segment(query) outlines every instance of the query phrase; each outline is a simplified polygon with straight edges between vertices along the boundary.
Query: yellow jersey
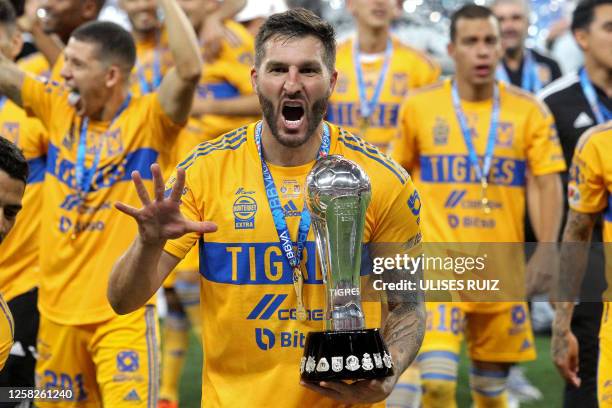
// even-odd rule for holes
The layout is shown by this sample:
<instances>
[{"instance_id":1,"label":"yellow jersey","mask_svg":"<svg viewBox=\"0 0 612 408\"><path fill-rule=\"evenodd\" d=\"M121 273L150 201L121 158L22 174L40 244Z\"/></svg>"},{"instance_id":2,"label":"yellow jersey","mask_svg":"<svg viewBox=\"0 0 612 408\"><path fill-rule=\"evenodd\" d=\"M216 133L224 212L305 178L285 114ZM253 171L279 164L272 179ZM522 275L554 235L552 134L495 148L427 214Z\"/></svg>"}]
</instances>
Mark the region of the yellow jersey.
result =
<instances>
[{"instance_id":1,"label":"yellow jersey","mask_svg":"<svg viewBox=\"0 0 612 408\"><path fill-rule=\"evenodd\" d=\"M8 357L14 341L14 322L9 308L7 304L0 293L0 372L2 370Z\"/></svg>"},{"instance_id":2,"label":"yellow jersey","mask_svg":"<svg viewBox=\"0 0 612 408\"><path fill-rule=\"evenodd\" d=\"M225 31L224 39L221 44L220 53L214 61L204 63L202 74L196 93L196 99L223 100L250 95L254 93L250 80L250 73L254 60L254 40L250 33L240 24L230 20L224 21ZM200 118L189 122L187 129L195 135L193 142L183 153L185 154L198 144L203 141L212 139L237 127L256 120L254 117L214 115L204 115Z\"/></svg>"},{"instance_id":3,"label":"yellow jersey","mask_svg":"<svg viewBox=\"0 0 612 408\"><path fill-rule=\"evenodd\" d=\"M568 189L568 199L570 208L581 213L603 213L603 239L605 251L606 275L608 286L602 297L607 302L612 301L612 249L610 245L612 241L612 160L612 123L610 121L592 128L582 135L577 144L572 163Z\"/></svg>"},{"instance_id":4,"label":"yellow jersey","mask_svg":"<svg viewBox=\"0 0 612 408\"><path fill-rule=\"evenodd\" d=\"M51 68L47 60L41 52L35 52L17 61L18 66L25 71L30 73L36 76L45 78L49 77L51 72Z\"/></svg>"},{"instance_id":5,"label":"yellow jersey","mask_svg":"<svg viewBox=\"0 0 612 408\"><path fill-rule=\"evenodd\" d=\"M427 85L437 81L441 71L439 66L430 58L426 54L403 43L399 39L391 37L392 51L378 101L372 111L367 128L362 127L361 122L360 101L358 81L354 60L354 39L349 39L338 46L336 60L336 68L338 72L338 78L335 90L330 99L326 118L331 122L345 128L354 134L358 134L366 140L386 152L397 132L398 119L400 106L409 90ZM372 100L384 63L384 55L362 55L360 59L366 91L366 97L368 101Z\"/></svg>"},{"instance_id":6,"label":"yellow jersey","mask_svg":"<svg viewBox=\"0 0 612 408\"><path fill-rule=\"evenodd\" d=\"M499 83L500 110L487 193L491 213L486 215L481 204L482 187L468 159L468 151L454 108L451 93L451 80L447 79L409 95L400 112L400 132L392 147L392 157L411 172L421 195L426 202L422 215L424 239L428 242L524 242L525 187L527 171L536 176L563 171L566 167L552 117L548 110L529 93L503 82ZM467 119L476 153L481 161L486 149L493 103L492 99L480 102L461 101L462 109Z\"/></svg>"},{"instance_id":7,"label":"yellow jersey","mask_svg":"<svg viewBox=\"0 0 612 408\"><path fill-rule=\"evenodd\" d=\"M323 330L324 292L321 273L317 266L313 228L309 231L302 263L304 267L304 300L308 317L304 323L296 320L296 302L292 279L292 270L281 249L265 190L261 164L254 138L254 123L199 145L179 166L187 171L181 206L184 216L193 220L212 220L219 226L218 232L200 238L194 233L166 243L165 251L181 259L198 243L204 353L204 364L202 384L202 407L235 406L268 407L273 400L275 405L286 407L308 406L325 407L342 405L299 386L299 365L307 332ZM409 176L402 168L369 144L334 125L330 125L330 154L340 154L360 165L371 178L372 198L367 210L363 240L365 257L372 243L401 243L418 242L420 235L418 223L420 200ZM294 167L281 167L268 164L276 185L291 238L295 239L302 209L305 179L314 162ZM368 327L379 327L381 310L379 302L363 302Z\"/></svg>"},{"instance_id":8,"label":"yellow jersey","mask_svg":"<svg viewBox=\"0 0 612 408\"><path fill-rule=\"evenodd\" d=\"M38 269L38 260L40 217L42 206L42 186L45 172L47 144L46 133L41 123L36 119L27 117L25 111L20 108L7 99L0 109L0 136L10 140L21 149L28 163L30 172L22 202L23 208L19 213L15 225L3 243L0 253L0 290L9 301L15 297L26 292L38 285L39 280Z\"/></svg>"},{"instance_id":9,"label":"yellow jersey","mask_svg":"<svg viewBox=\"0 0 612 408\"><path fill-rule=\"evenodd\" d=\"M174 64L173 58L168 43L167 32L165 28L161 28L153 41L149 40L138 40L134 39L136 50L136 63L133 69L131 79L131 91L134 96L140 96L155 91L159 86L164 75Z\"/></svg>"},{"instance_id":10,"label":"yellow jersey","mask_svg":"<svg viewBox=\"0 0 612 408\"><path fill-rule=\"evenodd\" d=\"M128 100L125 108L111 123L91 121L87 127L67 101L68 90L51 81L43 83L26 76L22 90L22 101L28 114L38 117L47 129L49 138L45 179L43 187L44 198L40 231L44 241L40 251L41 282L39 292L39 308L42 315L55 322L63 324L84 324L100 322L115 316L106 298L108 277L115 261L127 248L136 235L136 226L129 217L113 209L113 202L120 201L139 208L140 202L131 182L131 171L138 170L143 175L147 187L151 188L150 164L163 158L171 149L181 128L164 113L156 93ZM85 167L86 179L85 187L76 186L76 167ZM81 141L81 133L86 133L84 166L79 163L78 152ZM80 191L87 191L83 201L80 197Z\"/></svg>"}]
</instances>

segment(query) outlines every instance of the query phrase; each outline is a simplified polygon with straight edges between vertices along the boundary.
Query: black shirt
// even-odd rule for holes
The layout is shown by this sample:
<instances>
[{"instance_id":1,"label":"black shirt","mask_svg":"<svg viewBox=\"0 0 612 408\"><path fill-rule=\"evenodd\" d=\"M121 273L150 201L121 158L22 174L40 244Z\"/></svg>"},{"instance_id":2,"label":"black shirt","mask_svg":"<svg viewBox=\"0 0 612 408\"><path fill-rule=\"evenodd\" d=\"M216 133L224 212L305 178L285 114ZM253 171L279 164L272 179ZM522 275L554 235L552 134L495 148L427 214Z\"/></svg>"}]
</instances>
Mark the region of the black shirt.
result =
<instances>
[{"instance_id":1,"label":"black shirt","mask_svg":"<svg viewBox=\"0 0 612 408\"><path fill-rule=\"evenodd\" d=\"M543 87L562 76L562 74L559 66L555 60L551 58L539 53L533 49L529 49L532 55L538 71L538 77ZM521 87L524 64L522 60L518 70L514 71L510 70L504 59L502 62L505 69L512 84L516 86Z\"/></svg>"},{"instance_id":2,"label":"black shirt","mask_svg":"<svg viewBox=\"0 0 612 408\"><path fill-rule=\"evenodd\" d=\"M548 106L554 117L555 123L567 166L569 170L577 142L581 135L589 128L597 125L595 116L582 90L578 73L571 73L552 83L540 92L537 96ZM603 251L600 244L597 249L589 259L589 264L582 287L581 299L593 301L595 297L601 294L606 287L604 271ZM593 85L599 99L607 108L612 110L612 100L599 88ZM602 224L598 222L593 233L592 242L602 242ZM566 192L568 180L568 171L562 174L564 190ZM566 198L564 202L566 215L568 210L568 204ZM562 225L565 226L565 216Z\"/></svg>"}]
</instances>

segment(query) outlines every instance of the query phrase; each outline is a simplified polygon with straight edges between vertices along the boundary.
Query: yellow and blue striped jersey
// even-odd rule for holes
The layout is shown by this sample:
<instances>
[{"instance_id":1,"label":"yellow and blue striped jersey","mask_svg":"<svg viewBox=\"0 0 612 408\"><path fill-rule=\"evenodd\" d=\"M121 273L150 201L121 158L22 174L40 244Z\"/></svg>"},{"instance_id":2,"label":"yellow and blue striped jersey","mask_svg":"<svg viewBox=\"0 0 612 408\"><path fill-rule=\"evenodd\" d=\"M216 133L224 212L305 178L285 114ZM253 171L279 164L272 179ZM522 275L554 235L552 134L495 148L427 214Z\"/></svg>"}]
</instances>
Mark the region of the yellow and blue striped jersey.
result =
<instances>
[{"instance_id":1,"label":"yellow and blue striped jersey","mask_svg":"<svg viewBox=\"0 0 612 408\"><path fill-rule=\"evenodd\" d=\"M536 176L563 171L566 167L552 117L548 110L530 94L504 82L499 83L500 113L487 192L491 213L486 215L481 204L482 188L468 159L468 151L454 109L451 94L451 80L449 79L410 94L400 112L400 133L392 147L392 157L411 172L421 195L426 202L422 216L424 237L427 242L524 242L525 187L527 170ZM481 162L486 148L493 101L489 99L481 102L461 101L477 154Z\"/></svg>"},{"instance_id":2,"label":"yellow and blue striped jersey","mask_svg":"<svg viewBox=\"0 0 612 408\"><path fill-rule=\"evenodd\" d=\"M201 237L191 234L167 243L165 250L182 259L194 245L198 244L200 269L203 342L205 346L202 388L202 406L268 406L272 400L278 406L307 406L328 407L341 405L299 385L299 364L308 331L323 331L324 289L316 255L313 228L309 231L303 262L305 269L304 299L309 319L303 322L296 320L296 302L292 279L292 270L282 252L265 191L261 165L254 139L255 124L250 124L211 141L200 144L179 166L187 171L181 206L184 215L191 220L213 220L219 227L218 232ZM330 154L339 154L357 163L371 177L372 199L367 210L363 240L367 252L373 243L398 243L418 242L420 235L418 223L420 200L409 176L400 166L361 139L331 124ZM296 238L298 225L303 204L305 178L315 161L297 167L284 167L268 164L276 184L292 240ZM367 326L380 327L380 306L378 302L364 302Z\"/></svg>"},{"instance_id":3,"label":"yellow and blue striped jersey","mask_svg":"<svg viewBox=\"0 0 612 408\"><path fill-rule=\"evenodd\" d=\"M393 51L379 100L374 109L365 135L359 135L385 152L396 135L399 115L399 108L409 90L428 85L438 80L440 73L440 67L424 53L405 44L396 38L392 37ZM338 72L338 78L335 90L330 99L327 115L329 121L345 128L354 134L360 133L360 109L359 92L353 52L355 39L348 39L337 47L336 68ZM365 56L361 59L367 98L371 100L383 65L383 55L378 58L364 60Z\"/></svg>"},{"instance_id":4,"label":"yellow and blue striped jersey","mask_svg":"<svg viewBox=\"0 0 612 408\"><path fill-rule=\"evenodd\" d=\"M147 188L151 187L150 164L156 161L163 162L181 129L163 111L156 93L137 98L132 98L126 108L112 123L91 121L86 131L86 145L85 168L92 175L84 201L80 199L76 184L77 153L81 138L82 120L67 100L68 90L51 81L43 83L26 76L22 90L22 100L27 113L39 118L48 131L47 163L43 191L42 223L40 229L44 242L40 249L40 269L39 310L46 318L62 324L86 324L104 321L115 315L106 298L108 277L115 261L127 248L136 235L136 226L129 217L113 209L113 202L120 201L139 208L140 202L131 182L131 171L138 170L143 175ZM98 166L92 170L96 153L100 157Z\"/></svg>"},{"instance_id":5,"label":"yellow and blue striped jersey","mask_svg":"<svg viewBox=\"0 0 612 408\"><path fill-rule=\"evenodd\" d=\"M0 110L0 136L11 141L21 149L29 165L30 172L22 202L23 208L19 213L13 228L4 241L0 253L0 290L8 301L15 297L26 292L39 284L39 275L38 254L40 237L39 233L42 204L42 187L45 170L47 145L46 132L41 123L36 119L27 117L25 111L13 103L7 100Z\"/></svg>"}]
</instances>

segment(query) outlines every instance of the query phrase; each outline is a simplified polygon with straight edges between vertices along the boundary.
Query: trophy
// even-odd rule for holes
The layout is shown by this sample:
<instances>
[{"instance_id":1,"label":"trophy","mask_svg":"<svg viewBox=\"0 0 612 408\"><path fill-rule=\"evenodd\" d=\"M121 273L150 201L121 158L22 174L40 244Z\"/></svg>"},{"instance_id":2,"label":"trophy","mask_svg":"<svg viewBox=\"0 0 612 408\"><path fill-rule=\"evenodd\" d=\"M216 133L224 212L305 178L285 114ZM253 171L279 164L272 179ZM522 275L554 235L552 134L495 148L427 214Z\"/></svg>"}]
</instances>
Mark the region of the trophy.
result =
<instances>
[{"instance_id":1,"label":"trophy","mask_svg":"<svg viewBox=\"0 0 612 408\"><path fill-rule=\"evenodd\" d=\"M325 289L325 331L308 333L300 366L302 380L314 382L329 380L350 380L380 378L393 375L393 365L391 357L383 341L379 329L365 329L364 318L361 305L360 282L361 249L366 212L371 196L371 188L368 176L357 164L338 155L331 155L318 160L306 179L306 203L310 211L315 235L316 246Z\"/></svg>"}]
</instances>

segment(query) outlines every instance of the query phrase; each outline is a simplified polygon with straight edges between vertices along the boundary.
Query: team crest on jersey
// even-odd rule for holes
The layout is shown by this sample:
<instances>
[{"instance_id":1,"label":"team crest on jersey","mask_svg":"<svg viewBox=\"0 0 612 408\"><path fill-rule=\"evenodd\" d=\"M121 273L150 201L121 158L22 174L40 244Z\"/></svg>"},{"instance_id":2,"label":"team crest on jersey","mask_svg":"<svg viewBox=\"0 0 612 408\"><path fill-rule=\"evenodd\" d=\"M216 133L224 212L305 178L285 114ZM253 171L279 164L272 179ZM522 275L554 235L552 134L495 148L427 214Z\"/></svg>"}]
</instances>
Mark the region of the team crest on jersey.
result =
<instances>
[{"instance_id":1,"label":"team crest on jersey","mask_svg":"<svg viewBox=\"0 0 612 408\"><path fill-rule=\"evenodd\" d=\"M394 96L405 96L408 90L408 77L406 73L394 73L392 77L391 86L391 94Z\"/></svg>"},{"instance_id":2,"label":"team crest on jersey","mask_svg":"<svg viewBox=\"0 0 612 408\"><path fill-rule=\"evenodd\" d=\"M514 128L512 123L508 122L500 122L498 125L498 129L496 142L496 146L508 148L512 147L513 140L514 134Z\"/></svg>"},{"instance_id":3,"label":"team crest on jersey","mask_svg":"<svg viewBox=\"0 0 612 408\"><path fill-rule=\"evenodd\" d=\"M138 370L139 366L139 358L138 354L134 351L122 351L117 354L117 368L119 372L134 372Z\"/></svg>"},{"instance_id":4,"label":"team crest on jersey","mask_svg":"<svg viewBox=\"0 0 612 408\"><path fill-rule=\"evenodd\" d=\"M19 143L19 123L17 122L6 122L3 124L2 131L2 136L4 137L16 145L20 144Z\"/></svg>"},{"instance_id":5,"label":"team crest on jersey","mask_svg":"<svg viewBox=\"0 0 612 408\"><path fill-rule=\"evenodd\" d=\"M298 198L301 194L301 187L297 180L284 180L280 188L280 193L281 197L285 199L290 198Z\"/></svg>"},{"instance_id":6,"label":"team crest on jersey","mask_svg":"<svg viewBox=\"0 0 612 408\"><path fill-rule=\"evenodd\" d=\"M435 124L432 131L434 138L434 144L437 146L442 146L447 144L448 140L449 132L450 130L447 121L440 117L436 117Z\"/></svg>"},{"instance_id":7,"label":"team crest on jersey","mask_svg":"<svg viewBox=\"0 0 612 408\"><path fill-rule=\"evenodd\" d=\"M106 144L107 152L107 156L115 156L121 154L124 150L121 138L121 129L114 129L113 131L104 133L105 139L101 142Z\"/></svg>"},{"instance_id":8,"label":"team crest on jersey","mask_svg":"<svg viewBox=\"0 0 612 408\"><path fill-rule=\"evenodd\" d=\"M252 191L248 191L241 187L236 192L237 197L233 204L233 212L235 223L235 229L255 229L255 216L258 207L255 199L250 196L255 193Z\"/></svg>"}]
</instances>

